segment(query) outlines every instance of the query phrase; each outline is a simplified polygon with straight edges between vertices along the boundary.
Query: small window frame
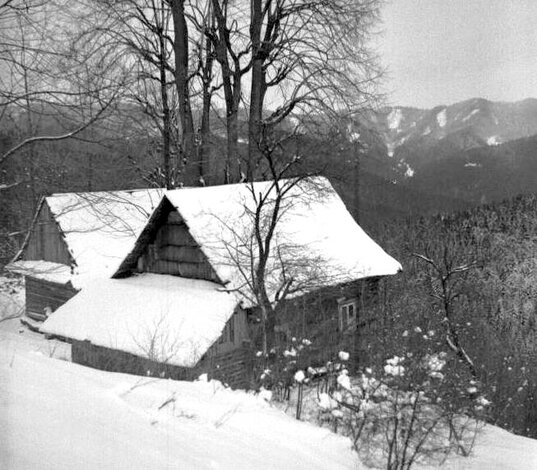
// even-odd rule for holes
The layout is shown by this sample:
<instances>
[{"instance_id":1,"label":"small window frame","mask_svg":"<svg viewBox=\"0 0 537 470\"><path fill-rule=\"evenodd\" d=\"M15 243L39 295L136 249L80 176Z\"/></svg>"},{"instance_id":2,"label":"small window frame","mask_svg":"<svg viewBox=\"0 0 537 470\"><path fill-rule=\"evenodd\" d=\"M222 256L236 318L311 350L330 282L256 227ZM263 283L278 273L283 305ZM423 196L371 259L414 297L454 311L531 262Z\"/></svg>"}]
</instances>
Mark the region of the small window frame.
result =
<instances>
[{"instance_id":1,"label":"small window frame","mask_svg":"<svg viewBox=\"0 0 537 470\"><path fill-rule=\"evenodd\" d=\"M338 322L339 330L342 332L348 331L350 327L357 325L358 301L355 297L351 299L339 300L338 303Z\"/></svg>"}]
</instances>

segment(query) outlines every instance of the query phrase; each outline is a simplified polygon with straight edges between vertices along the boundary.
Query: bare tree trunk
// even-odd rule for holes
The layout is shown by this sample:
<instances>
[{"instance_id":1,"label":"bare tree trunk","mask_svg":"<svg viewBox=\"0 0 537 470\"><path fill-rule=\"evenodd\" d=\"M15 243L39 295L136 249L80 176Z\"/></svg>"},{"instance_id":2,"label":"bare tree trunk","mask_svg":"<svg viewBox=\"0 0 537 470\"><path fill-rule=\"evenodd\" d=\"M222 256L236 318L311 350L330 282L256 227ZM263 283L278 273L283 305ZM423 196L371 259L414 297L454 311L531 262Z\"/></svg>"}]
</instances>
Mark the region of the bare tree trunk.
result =
<instances>
[{"instance_id":1,"label":"bare tree trunk","mask_svg":"<svg viewBox=\"0 0 537 470\"><path fill-rule=\"evenodd\" d=\"M175 76L179 102L179 111L181 124L182 138L182 148L184 160L184 166L186 183L188 184L189 164L193 159L195 147L195 139L193 119L190 99L189 84L189 46L188 27L185 15L184 6L185 0L171 0L171 5L174 27Z\"/></svg>"},{"instance_id":2,"label":"bare tree trunk","mask_svg":"<svg viewBox=\"0 0 537 470\"><path fill-rule=\"evenodd\" d=\"M210 123L210 114L212 94L210 89L212 81L212 71L213 63L212 44L208 37L205 41L205 61L202 72L203 79L202 100L202 111L200 131L200 146L198 150L198 175L200 184L206 184L206 174L205 165L209 158Z\"/></svg>"},{"instance_id":3,"label":"bare tree trunk","mask_svg":"<svg viewBox=\"0 0 537 470\"><path fill-rule=\"evenodd\" d=\"M169 105L169 100L167 87L166 66L166 47L164 37L164 31L160 31L158 38L159 42L159 63L160 85L160 90L162 103L163 117L163 123L162 134L163 142L162 157L164 170L165 186L168 190L173 188L171 161L171 147L170 143L171 139L171 115ZM164 5L162 5L162 16L165 14ZM161 20L161 27L165 23L163 16Z\"/></svg>"},{"instance_id":4,"label":"bare tree trunk","mask_svg":"<svg viewBox=\"0 0 537 470\"><path fill-rule=\"evenodd\" d=\"M213 0L213 4L218 34L212 36L217 59L221 67L226 109L227 149L227 154L224 169L224 183L230 183L232 179L231 174L231 161L237 161L239 157L238 146L238 138L239 134L238 117L241 95L241 82L244 71L241 69L239 57L233 50L230 35L230 28L228 24L227 11L228 2L225 1L220 4L219 0ZM231 67L229 55L233 64L233 68Z\"/></svg>"},{"instance_id":5,"label":"bare tree trunk","mask_svg":"<svg viewBox=\"0 0 537 470\"><path fill-rule=\"evenodd\" d=\"M263 62L263 58L261 54L262 5L262 0L251 0L251 13L250 36L252 47L252 68L248 136L248 148L247 181L254 181L255 174L255 167L259 152L259 144L261 128L263 101L263 87L264 83Z\"/></svg>"}]
</instances>

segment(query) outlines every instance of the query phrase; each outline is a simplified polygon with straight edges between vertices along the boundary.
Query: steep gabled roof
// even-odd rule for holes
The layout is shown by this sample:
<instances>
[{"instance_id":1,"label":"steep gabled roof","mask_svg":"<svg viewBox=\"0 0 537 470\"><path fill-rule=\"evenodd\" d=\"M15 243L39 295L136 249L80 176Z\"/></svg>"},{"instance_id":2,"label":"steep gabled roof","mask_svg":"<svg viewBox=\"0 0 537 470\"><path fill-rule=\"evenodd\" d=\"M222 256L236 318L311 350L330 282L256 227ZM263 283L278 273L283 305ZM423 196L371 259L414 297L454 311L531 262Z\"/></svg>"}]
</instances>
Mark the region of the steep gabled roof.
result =
<instances>
[{"instance_id":1,"label":"steep gabled roof","mask_svg":"<svg viewBox=\"0 0 537 470\"><path fill-rule=\"evenodd\" d=\"M292 278L291 290L298 294L316 288L348 282L363 278L396 274L401 269L401 265L372 240L356 223L327 179L319 177L301 181L292 185L289 192L282 202L282 208L274 235L269 262L267 283L270 297L274 298L283 284L282 280ZM242 294L247 304L254 304L251 287L247 284L251 277L249 271L258 259L252 220L256 206L253 195L268 195L267 202L261 215L263 232L275 200L275 192L272 181L197 188L189 188L167 191L160 205L160 211L164 211L165 206L171 204L185 222L190 233L205 255L220 281L231 290L237 290ZM149 221L132 251L121 265L114 276L121 277L135 270L136 261L162 218L158 208ZM282 184L289 184L294 180L284 180Z\"/></svg>"},{"instance_id":2,"label":"steep gabled roof","mask_svg":"<svg viewBox=\"0 0 537 470\"><path fill-rule=\"evenodd\" d=\"M134 243L163 194L162 189L142 189L140 190L100 192L58 193L46 197L40 206L47 205L62 237L72 260L73 284L78 287L85 282L84 279L98 277L110 277L124 258L132 249ZM32 234L32 229L21 250L11 265L15 268L28 262L20 260Z\"/></svg>"}]
</instances>

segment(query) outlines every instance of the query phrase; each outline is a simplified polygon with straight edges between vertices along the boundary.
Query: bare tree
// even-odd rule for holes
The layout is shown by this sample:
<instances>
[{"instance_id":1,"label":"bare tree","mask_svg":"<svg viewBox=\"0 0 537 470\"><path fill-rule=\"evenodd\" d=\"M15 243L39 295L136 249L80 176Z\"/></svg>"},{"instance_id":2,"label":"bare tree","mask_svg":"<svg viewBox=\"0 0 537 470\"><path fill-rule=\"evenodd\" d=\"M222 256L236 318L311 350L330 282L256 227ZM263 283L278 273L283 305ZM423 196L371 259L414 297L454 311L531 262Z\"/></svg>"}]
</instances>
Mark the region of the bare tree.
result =
<instances>
[{"instance_id":1,"label":"bare tree","mask_svg":"<svg viewBox=\"0 0 537 470\"><path fill-rule=\"evenodd\" d=\"M369 46L368 41L378 18L380 2L376 0L331 1L317 0L306 2L299 0L252 0L250 21L251 65L252 69L249 110L249 137L248 176L250 180L255 176L256 161L260 156L265 127L273 128L294 113L296 118L310 115L313 110L319 118L324 112L332 117L343 114L353 113L371 104L378 97L375 86L383 72ZM267 99L274 103L272 112L268 110Z\"/></svg>"},{"instance_id":2,"label":"bare tree","mask_svg":"<svg viewBox=\"0 0 537 470\"><path fill-rule=\"evenodd\" d=\"M73 11L68 2L7 2L0 10L0 32L3 49L0 59L2 66L0 77L0 118L17 126L24 122L24 127L17 142L0 156L0 164L6 163L9 158L23 149L28 149L33 165L35 157L32 147L34 143L66 140L78 136L87 129L106 117L116 101L121 85L122 76L120 64L106 53L106 45L95 41L77 43L71 22ZM91 78L87 77L91 69Z\"/></svg>"},{"instance_id":3,"label":"bare tree","mask_svg":"<svg viewBox=\"0 0 537 470\"><path fill-rule=\"evenodd\" d=\"M432 295L440 305L440 311L443 316L442 322L445 325L446 333L445 339L448 346L457 356L461 362L467 366L473 378L477 380L477 371L473 361L468 354L462 344L453 313L453 303L461 296L461 292L457 287L460 277L478 265L474 262L460 264L456 263L456 255L450 251L450 248L446 245L443 249L443 255L439 263L428 256L416 253L413 255L425 262L431 267L433 275L432 282Z\"/></svg>"}]
</instances>

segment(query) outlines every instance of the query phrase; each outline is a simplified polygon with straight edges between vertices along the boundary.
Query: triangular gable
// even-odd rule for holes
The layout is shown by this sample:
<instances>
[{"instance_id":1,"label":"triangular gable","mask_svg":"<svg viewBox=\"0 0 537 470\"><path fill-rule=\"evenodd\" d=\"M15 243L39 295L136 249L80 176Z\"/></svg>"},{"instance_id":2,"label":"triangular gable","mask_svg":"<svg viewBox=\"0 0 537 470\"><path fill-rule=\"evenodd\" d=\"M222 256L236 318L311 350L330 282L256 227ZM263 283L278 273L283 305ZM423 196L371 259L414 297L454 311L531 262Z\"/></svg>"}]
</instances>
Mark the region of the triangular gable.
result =
<instances>
[{"instance_id":1,"label":"triangular gable","mask_svg":"<svg viewBox=\"0 0 537 470\"><path fill-rule=\"evenodd\" d=\"M150 251L158 252L166 249L159 240L170 216L175 216L176 222L182 222L183 218L177 208L173 206L165 194L137 239L132 250L121 263L112 277L117 278L123 278L137 272L150 272L164 274L172 274L187 278L201 279L224 284L219 277L203 251L203 247L199 245L189 232L189 228L185 225L185 244L190 248L197 251L199 264L203 264L203 269L193 272L186 269L192 260L185 259L184 254L182 260L176 260L176 270L171 271L169 266L155 266L156 263L140 265L140 259L146 259ZM157 263L164 257L161 252L160 256L155 256Z\"/></svg>"},{"instance_id":2,"label":"triangular gable","mask_svg":"<svg viewBox=\"0 0 537 470\"><path fill-rule=\"evenodd\" d=\"M77 264L70 250L64 235L55 217L48 204L46 197L42 197L36 210L29 229L21 247L8 266L9 267L13 263L23 260L42 260L62 264L73 267ZM54 238L53 243L55 246L55 250L50 250L50 247L40 246L38 239L39 236L37 232L43 228L41 227L46 227L49 232L54 232Z\"/></svg>"}]
</instances>

